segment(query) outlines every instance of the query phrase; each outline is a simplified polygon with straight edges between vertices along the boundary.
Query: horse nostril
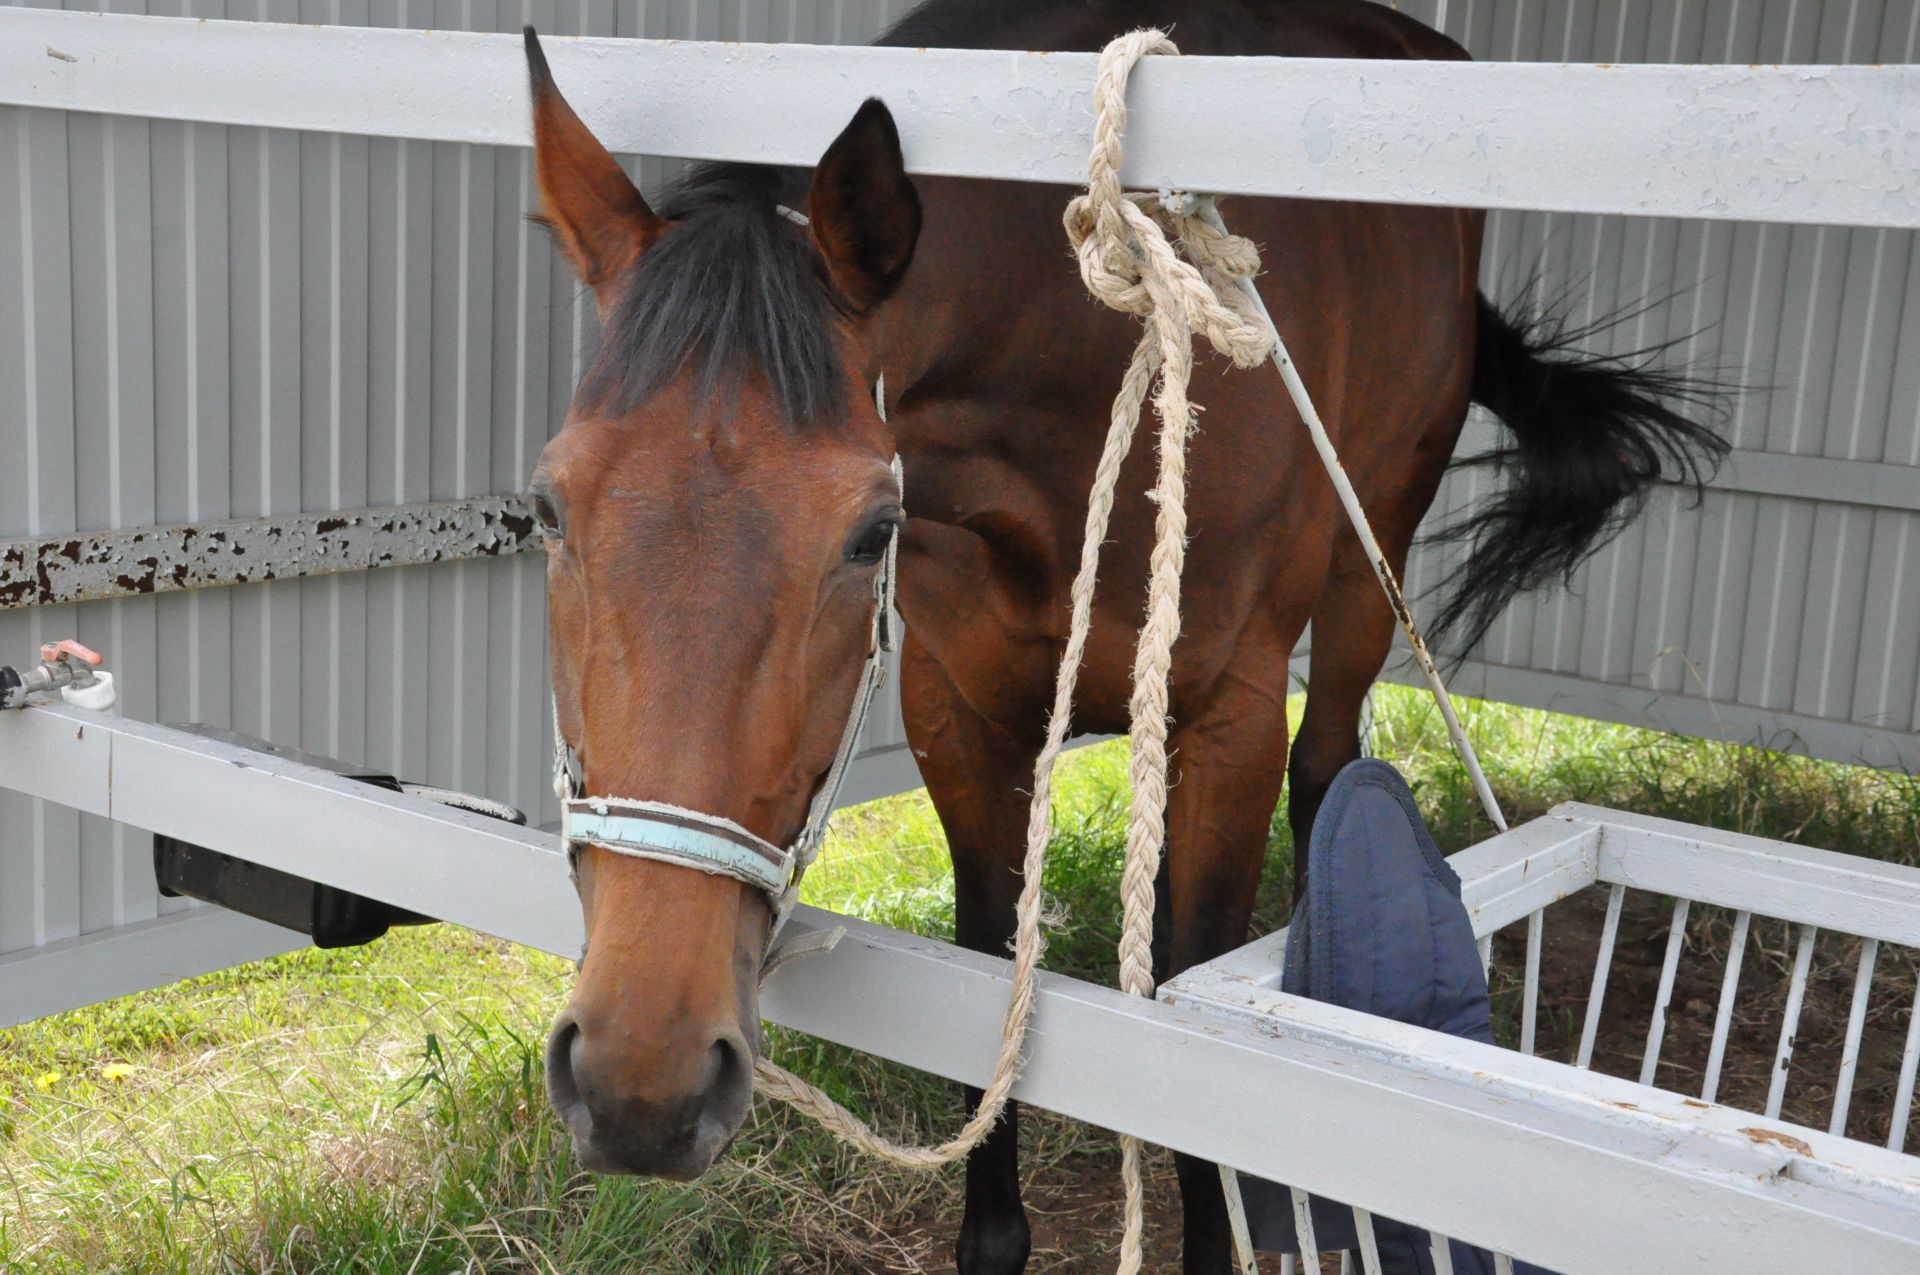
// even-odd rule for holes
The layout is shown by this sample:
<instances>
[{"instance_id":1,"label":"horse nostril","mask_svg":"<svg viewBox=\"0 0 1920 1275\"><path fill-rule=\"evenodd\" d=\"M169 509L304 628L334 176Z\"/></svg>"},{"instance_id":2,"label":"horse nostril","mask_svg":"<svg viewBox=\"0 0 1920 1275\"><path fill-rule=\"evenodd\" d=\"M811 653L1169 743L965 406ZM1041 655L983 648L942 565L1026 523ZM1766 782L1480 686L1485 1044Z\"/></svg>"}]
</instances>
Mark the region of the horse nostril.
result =
<instances>
[{"instance_id":1,"label":"horse nostril","mask_svg":"<svg viewBox=\"0 0 1920 1275\"><path fill-rule=\"evenodd\" d=\"M545 1052L546 1087L552 1108L571 1137L583 1167L601 1173L637 1173L689 1181L705 1171L734 1138L752 1105L754 1053L746 1037L733 1026L703 1032L710 1043L704 1052L651 1060L667 1076L650 1089L651 1076L633 1077L631 1066L608 1072L608 1061L588 1034L593 1024L581 1022L571 1010L561 1014L551 1030ZM646 1056L625 1062L649 1062Z\"/></svg>"},{"instance_id":2,"label":"horse nostril","mask_svg":"<svg viewBox=\"0 0 1920 1275\"><path fill-rule=\"evenodd\" d=\"M546 1078L550 1103L568 1128L577 1134L581 1132L575 1125L586 1123L586 1113L576 1074L575 1055L581 1043L581 1031L570 1014L563 1014L556 1022L550 1034L546 1055Z\"/></svg>"},{"instance_id":3,"label":"horse nostril","mask_svg":"<svg viewBox=\"0 0 1920 1275\"><path fill-rule=\"evenodd\" d=\"M716 1041L712 1048L713 1062L711 1066L713 1079L712 1088L717 1092L726 1092L734 1089L747 1078L747 1068L742 1043L732 1036L723 1036Z\"/></svg>"},{"instance_id":4,"label":"horse nostril","mask_svg":"<svg viewBox=\"0 0 1920 1275\"><path fill-rule=\"evenodd\" d=\"M718 1037L710 1048L707 1070L709 1080L701 1110L701 1121L724 1127L729 1137L743 1118L751 1101L752 1087L752 1056L743 1038L730 1032Z\"/></svg>"}]
</instances>

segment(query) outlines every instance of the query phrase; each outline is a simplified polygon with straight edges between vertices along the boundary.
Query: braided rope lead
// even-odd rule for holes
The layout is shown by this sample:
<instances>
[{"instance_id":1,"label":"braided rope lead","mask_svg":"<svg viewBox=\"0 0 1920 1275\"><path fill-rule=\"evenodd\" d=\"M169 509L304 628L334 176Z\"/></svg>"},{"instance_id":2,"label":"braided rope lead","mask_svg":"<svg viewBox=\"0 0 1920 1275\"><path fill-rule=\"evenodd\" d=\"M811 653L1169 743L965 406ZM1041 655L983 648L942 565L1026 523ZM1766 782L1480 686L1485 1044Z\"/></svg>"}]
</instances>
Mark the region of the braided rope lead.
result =
<instances>
[{"instance_id":1,"label":"braided rope lead","mask_svg":"<svg viewBox=\"0 0 1920 1275\"><path fill-rule=\"evenodd\" d=\"M1169 685L1172 651L1180 631L1180 592L1186 537L1186 447L1195 414L1187 394L1192 368L1192 333L1201 333L1215 349L1245 369L1265 361L1272 351L1272 331L1236 285L1258 271L1258 254L1250 242L1227 234L1192 215L1190 203L1121 190L1126 83L1134 66L1145 56L1179 54L1176 45L1159 30L1142 30L1120 37L1103 50L1094 96L1096 119L1087 193L1071 201L1063 219L1087 287L1103 304L1145 318L1148 330L1128 371L1114 415L1123 415L1124 400L1144 390L1143 369L1160 364L1154 398L1159 424L1159 465L1153 496L1157 509L1145 618L1136 647L1130 718L1130 807L1122 887L1123 920L1119 946L1121 988L1130 995L1152 996L1151 943L1155 885L1165 834ZM1121 1135L1124 1218L1118 1271L1130 1275L1141 1269L1144 1207L1139 1139ZM1170 237L1185 248L1188 260L1178 254Z\"/></svg>"},{"instance_id":2,"label":"braided rope lead","mask_svg":"<svg viewBox=\"0 0 1920 1275\"><path fill-rule=\"evenodd\" d=\"M857 1149L905 1168L932 1169L960 1159L987 1136L999 1119L1020 1072L1027 1029L1032 1016L1037 968L1045 950L1043 870L1051 833L1051 799L1053 772L1069 733L1073 696L1090 626L1101 545L1105 541L1119 475L1137 429L1142 407L1166 348L1150 331L1136 348L1113 406L1110 424L1090 493L1081 561L1070 591L1071 613L1068 640L1060 662L1046 737L1035 764L1013 950L1011 988L994 1069L975 1112L955 1137L935 1147L908 1146L886 1138L817 1087L763 1058L756 1063L756 1086L761 1093L793 1105ZM1150 930L1153 880L1158 858L1158 837L1152 844L1153 863L1145 869L1146 913ZM1180 546L1173 553L1172 625L1177 633L1178 565ZM1180 376L1180 438L1183 444L1190 413L1184 405L1185 372ZM1155 304L1142 292L1134 312L1147 313ZM1162 719L1162 777L1159 788L1164 806L1164 723ZM1118 195L1117 177L1109 173L1108 186ZM1165 700L1164 675L1159 698ZM1117 152L1118 133L1111 140Z\"/></svg>"}]
</instances>

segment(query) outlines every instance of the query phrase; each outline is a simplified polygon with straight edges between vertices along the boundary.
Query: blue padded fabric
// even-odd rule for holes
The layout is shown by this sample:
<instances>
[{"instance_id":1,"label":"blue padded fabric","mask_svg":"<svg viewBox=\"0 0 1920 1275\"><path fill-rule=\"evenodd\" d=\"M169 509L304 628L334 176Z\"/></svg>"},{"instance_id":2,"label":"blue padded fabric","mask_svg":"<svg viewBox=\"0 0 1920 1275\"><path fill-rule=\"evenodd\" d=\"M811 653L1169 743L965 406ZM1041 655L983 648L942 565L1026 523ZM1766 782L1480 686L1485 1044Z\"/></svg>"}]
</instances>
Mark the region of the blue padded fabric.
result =
<instances>
[{"instance_id":1,"label":"blue padded fabric","mask_svg":"<svg viewBox=\"0 0 1920 1275\"><path fill-rule=\"evenodd\" d=\"M1290 925L1282 988L1290 993L1489 1044L1493 1043L1486 981L1456 875L1445 862L1424 825L1411 791L1393 766L1365 758L1346 766L1331 785L1315 821L1309 849L1310 875ZM1285 1187L1243 1175L1241 1181L1256 1249L1268 1252L1298 1252L1291 1198ZM1388 1275L1434 1275L1428 1233L1403 1223L1374 1219L1383 1270ZM1315 1197L1311 1202L1317 1246L1324 1252L1358 1248L1351 1208ZM1493 1275L1491 1256L1456 1242L1450 1246L1457 1275ZM1435 1148L1435 1173L1444 1172L1444 1150ZM1516 1262L1515 1271L1546 1275L1539 1268Z\"/></svg>"}]
</instances>

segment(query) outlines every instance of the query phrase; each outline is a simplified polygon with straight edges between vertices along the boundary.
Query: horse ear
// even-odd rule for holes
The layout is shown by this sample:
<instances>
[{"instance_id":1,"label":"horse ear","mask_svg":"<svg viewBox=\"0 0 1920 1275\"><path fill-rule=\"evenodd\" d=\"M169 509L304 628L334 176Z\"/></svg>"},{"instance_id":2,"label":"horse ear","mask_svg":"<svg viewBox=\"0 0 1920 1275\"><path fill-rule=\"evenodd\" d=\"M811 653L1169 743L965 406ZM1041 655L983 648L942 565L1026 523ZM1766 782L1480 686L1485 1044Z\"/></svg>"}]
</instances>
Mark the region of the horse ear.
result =
<instances>
[{"instance_id":1,"label":"horse ear","mask_svg":"<svg viewBox=\"0 0 1920 1275\"><path fill-rule=\"evenodd\" d=\"M895 290L910 263L921 226L921 205L905 170L897 130L890 112L878 98L868 99L823 156L813 175L808 207L812 233L837 287L859 312L868 310Z\"/></svg>"},{"instance_id":2,"label":"horse ear","mask_svg":"<svg viewBox=\"0 0 1920 1275\"><path fill-rule=\"evenodd\" d=\"M523 29L530 82L537 177L543 209L532 218L550 227L581 281L596 292L603 308L612 300L606 290L670 224L654 214L618 162L588 130L558 90L533 26Z\"/></svg>"}]
</instances>

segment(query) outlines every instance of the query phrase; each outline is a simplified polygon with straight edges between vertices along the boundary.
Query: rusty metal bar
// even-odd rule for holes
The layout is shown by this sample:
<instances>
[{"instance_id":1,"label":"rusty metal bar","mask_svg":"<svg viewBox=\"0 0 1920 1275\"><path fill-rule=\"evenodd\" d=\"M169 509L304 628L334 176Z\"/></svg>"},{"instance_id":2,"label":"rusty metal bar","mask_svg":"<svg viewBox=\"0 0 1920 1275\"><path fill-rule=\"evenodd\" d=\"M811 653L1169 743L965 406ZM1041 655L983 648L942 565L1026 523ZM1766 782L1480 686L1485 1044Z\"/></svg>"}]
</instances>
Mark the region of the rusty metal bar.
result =
<instances>
[{"instance_id":1,"label":"rusty metal bar","mask_svg":"<svg viewBox=\"0 0 1920 1275\"><path fill-rule=\"evenodd\" d=\"M145 527L0 542L0 610L76 602L511 554L541 546L535 517L519 495L489 495L460 500L159 527Z\"/></svg>"}]
</instances>

